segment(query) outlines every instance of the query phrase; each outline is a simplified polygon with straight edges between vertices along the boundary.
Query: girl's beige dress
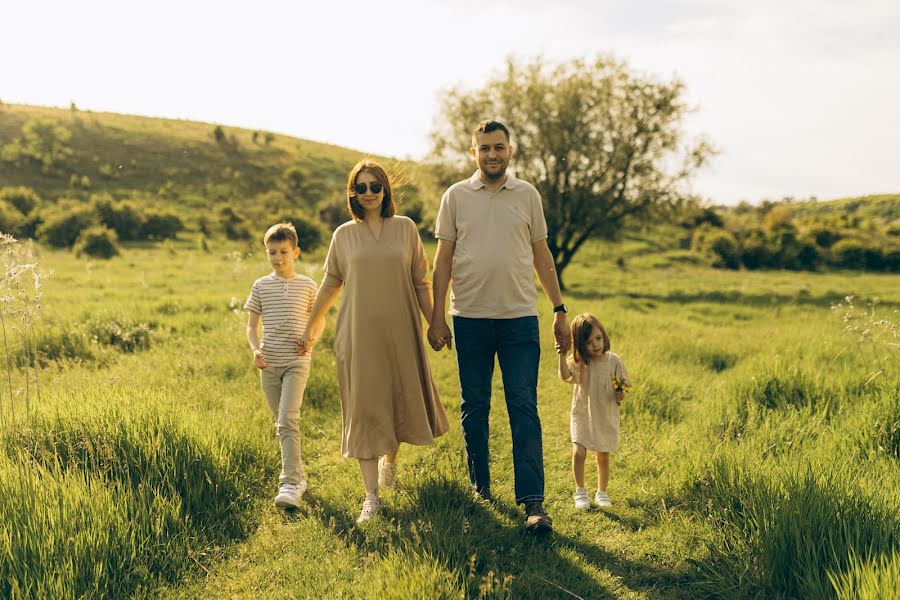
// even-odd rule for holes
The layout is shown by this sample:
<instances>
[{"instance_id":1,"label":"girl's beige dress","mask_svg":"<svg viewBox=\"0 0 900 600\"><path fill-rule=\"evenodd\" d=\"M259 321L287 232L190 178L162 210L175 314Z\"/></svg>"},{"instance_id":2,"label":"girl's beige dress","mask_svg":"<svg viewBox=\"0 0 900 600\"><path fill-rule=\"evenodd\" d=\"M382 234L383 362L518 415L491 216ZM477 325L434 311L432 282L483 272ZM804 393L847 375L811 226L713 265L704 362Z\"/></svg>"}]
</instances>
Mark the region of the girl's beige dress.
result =
<instances>
[{"instance_id":1,"label":"girl's beige dress","mask_svg":"<svg viewBox=\"0 0 900 600\"><path fill-rule=\"evenodd\" d=\"M335 230L325 262L326 282L344 286L335 332L335 351L343 417L342 454L346 457L370 459L395 451L401 442L419 445L430 444L449 429L448 421L434 384L427 356L417 294L430 292L430 284L426 278L428 263L415 223L404 215L384 219L380 238L376 239L366 222L346 222Z\"/></svg>"},{"instance_id":2,"label":"girl's beige dress","mask_svg":"<svg viewBox=\"0 0 900 600\"><path fill-rule=\"evenodd\" d=\"M571 355L567 360L570 370L576 374L574 387L570 421L570 430L572 441L583 446L588 450L598 452L612 452L617 450L620 425L619 406L615 399L612 376L620 376L630 387L631 381L627 371L619 356L607 351L605 359L595 359L585 366L576 365Z\"/></svg>"}]
</instances>

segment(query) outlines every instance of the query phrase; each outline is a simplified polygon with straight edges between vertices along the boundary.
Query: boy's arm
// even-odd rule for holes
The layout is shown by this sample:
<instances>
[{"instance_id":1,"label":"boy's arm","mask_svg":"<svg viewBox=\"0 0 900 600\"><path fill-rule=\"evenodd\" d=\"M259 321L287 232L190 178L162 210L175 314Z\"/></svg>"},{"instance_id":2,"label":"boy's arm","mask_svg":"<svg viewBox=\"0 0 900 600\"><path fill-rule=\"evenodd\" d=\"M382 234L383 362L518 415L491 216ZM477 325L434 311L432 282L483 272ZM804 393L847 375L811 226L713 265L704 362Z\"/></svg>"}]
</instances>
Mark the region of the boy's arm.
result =
<instances>
[{"instance_id":1,"label":"boy's arm","mask_svg":"<svg viewBox=\"0 0 900 600\"><path fill-rule=\"evenodd\" d=\"M248 313L248 321L246 331L247 340L253 355L254 364L260 368L265 368L266 364L264 358L260 349L259 330L260 315L251 310Z\"/></svg>"}]
</instances>

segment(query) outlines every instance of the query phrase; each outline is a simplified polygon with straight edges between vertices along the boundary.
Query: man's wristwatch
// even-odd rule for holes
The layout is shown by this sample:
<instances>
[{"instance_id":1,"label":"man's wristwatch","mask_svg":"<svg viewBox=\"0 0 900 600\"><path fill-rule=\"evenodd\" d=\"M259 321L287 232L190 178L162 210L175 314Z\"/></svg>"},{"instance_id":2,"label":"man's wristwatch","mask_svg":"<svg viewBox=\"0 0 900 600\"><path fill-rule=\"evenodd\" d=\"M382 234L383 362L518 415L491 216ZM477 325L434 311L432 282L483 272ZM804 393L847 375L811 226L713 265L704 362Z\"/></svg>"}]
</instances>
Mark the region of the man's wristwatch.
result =
<instances>
[{"instance_id":1,"label":"man's wristwatch","mask_svg":"<svg viewBox=\"0 0 900 600\"><path fill-rule=\"evenodd\" d=\"M556 313L560 312L565 313L569 312L568 311L567 307L564 303L554 307L553 312Z\"/></svg>"}]
</instances>

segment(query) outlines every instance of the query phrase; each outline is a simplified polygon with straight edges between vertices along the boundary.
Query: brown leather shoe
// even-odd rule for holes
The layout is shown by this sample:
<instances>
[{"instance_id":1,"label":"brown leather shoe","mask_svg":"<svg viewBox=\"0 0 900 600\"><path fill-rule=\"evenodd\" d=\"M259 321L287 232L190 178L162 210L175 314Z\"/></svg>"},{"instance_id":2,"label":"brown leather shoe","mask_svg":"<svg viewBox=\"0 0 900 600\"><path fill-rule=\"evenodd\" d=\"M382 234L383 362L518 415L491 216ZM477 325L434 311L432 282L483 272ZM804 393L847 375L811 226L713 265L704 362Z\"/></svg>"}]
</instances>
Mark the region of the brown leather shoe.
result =
<instances>
[{"instance_id":1,"label":"brown leather shoe","mask_svg":"<svg viewBox=\"0 0 900 600\"><path fill-rule=\"evenodd\" d=\"M543 508L539 500L534 502L529 502L525 504L525 512L526 516L525 525L525 530L537 533L543 533L552 531L552 519Z\"/></svg>"}]
</instances>

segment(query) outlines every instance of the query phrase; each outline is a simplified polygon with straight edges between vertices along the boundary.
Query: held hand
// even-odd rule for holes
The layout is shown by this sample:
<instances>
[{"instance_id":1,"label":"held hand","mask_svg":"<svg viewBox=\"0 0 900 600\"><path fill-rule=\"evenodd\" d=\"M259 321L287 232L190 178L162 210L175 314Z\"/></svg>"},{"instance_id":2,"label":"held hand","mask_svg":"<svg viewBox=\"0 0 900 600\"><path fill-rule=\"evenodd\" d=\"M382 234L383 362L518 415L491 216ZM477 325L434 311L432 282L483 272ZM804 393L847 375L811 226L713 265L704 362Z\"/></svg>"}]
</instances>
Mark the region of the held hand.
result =
<instances>
[{"instance_id":1,"label":"held hand","mask_svg":"<svg viewBox=\"0 0 900 600\"><path fill-rule=\"evenodd\" d=\"M305 331L301 337L296 341L297 347L297 353L302 356L306 355L311 351L317 340L311 337L308 331Z\"/></svg>"},{"instance_id":2,"label":"held hand","mask_svg":"<svg viewBox=\"0 0 900 600\"><path fill-rule=\"evenodd\" d=\"M445 346L452 350L452 335L446 321L439 317L432 322L428 330L427 336L430 344L435 351L439 351Z\"/></svg>"},{"instance_id":3,"label":"held hand","mask_svg":"<svg viewBox=\"0 0 900 600\"><path fill-rule=\"evenodd\" d=\"M622 404L621 403L625 396L625 393L621 391L617 391L619 392L615 392L615 399L618 404Z\"/></svg>"},{"instance_id":4,"label":"held hand","mask_svg":"<svg viewBox=\"0 0 900 600\"><path fill-rule=\"evenodd\" d=\"M253 355L253 360L254 364L257 368L261 370L267 368L267 364L263 355L260 350L256 350Z\"/></svg>"},{"instance_id":5,"label":"held hand","mask_svg":"<svg viewBox=\"0 0 900 600\"><path fill-rule=\"evenodd\" d=\"M558 312L554 314L553 331L556 343L554 347L556 348L558 353L567 352L571 345L571 333L565 312Z\"/></svg>"}]
</instances>

